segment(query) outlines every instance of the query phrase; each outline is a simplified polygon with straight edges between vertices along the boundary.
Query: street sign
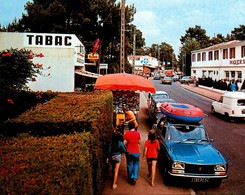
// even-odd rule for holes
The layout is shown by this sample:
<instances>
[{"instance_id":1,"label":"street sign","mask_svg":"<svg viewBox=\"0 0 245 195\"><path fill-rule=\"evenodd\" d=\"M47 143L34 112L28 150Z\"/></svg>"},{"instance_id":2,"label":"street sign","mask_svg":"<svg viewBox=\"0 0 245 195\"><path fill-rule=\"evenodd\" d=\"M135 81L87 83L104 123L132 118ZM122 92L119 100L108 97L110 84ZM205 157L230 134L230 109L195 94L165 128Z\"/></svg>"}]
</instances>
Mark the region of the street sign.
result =
<instances>
[{"instance_id":1,"label":"street sign","mask_svg":"<svg viewBox=\"0 0 245 195\"><path fill-rule=\"evenodd\" d=\"M108 64L106 63L100 63L100 69L108 69Z\"/></svg>"}]
</instances>

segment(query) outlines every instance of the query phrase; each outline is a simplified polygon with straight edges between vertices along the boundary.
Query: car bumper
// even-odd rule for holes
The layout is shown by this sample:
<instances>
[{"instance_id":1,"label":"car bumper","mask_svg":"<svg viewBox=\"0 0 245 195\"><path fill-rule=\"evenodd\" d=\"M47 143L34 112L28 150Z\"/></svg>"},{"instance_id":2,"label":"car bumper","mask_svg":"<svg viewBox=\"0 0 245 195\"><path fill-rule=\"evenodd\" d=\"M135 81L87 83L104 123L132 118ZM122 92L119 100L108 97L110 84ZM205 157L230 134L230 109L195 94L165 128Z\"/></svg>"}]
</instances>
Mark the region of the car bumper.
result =
<instances>
[{"instance_id":1,"label":"car bumper","mask_svg":"<svg viewBox=\"0 0 245 195\"><path fill-rule=\"evenodd\" d=\"M213 175L205 174L206 175L202 174L178 174L169 172L168 171L169 175L176 177L189 178L201 178L216 179L226 179L228 177L226 173L226 175L215 175L211 174Z\"/></svg>"}]
</instances>

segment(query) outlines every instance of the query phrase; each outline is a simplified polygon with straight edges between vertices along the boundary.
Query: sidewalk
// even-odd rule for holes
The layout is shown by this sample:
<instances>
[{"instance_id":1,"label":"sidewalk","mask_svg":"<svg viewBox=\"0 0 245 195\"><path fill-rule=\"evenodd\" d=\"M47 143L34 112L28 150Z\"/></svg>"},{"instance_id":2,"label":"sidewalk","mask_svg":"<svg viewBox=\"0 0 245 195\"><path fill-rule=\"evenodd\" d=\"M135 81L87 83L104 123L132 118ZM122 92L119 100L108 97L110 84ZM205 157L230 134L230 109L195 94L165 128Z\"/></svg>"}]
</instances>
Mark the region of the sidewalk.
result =
<instances>
[{"instance_id":1,"label":"sidewalk","mask_svg":"<svg viewBox=\"0 0 245 195\"><path fill-rule=\"evenodd\" d=\"M198 87L197 87L192 84L188 85L182 84L180 82L176 82L175 84L185 89L201 95L209 98L213 100L219 101L219 100L221 96L225 91L220 90L212 88L199 85Z\"/></svg>"},{"instance_id":2,"label":"sidewalk","mask_svg":"<svg viewBox=\"0 0 245 195\"><path fill-rule=\"evenodd\" d=\"M147 123L147 119L148 117L146 113L147 103L146 97L145 97L144 93L140 93L140 109L138 121L139 122L139 126L138 130L141 135L142 142L140 146L140 164L138 178L136 185L132 185L128 184L127 179L127 174L126 159L124 153L122 156L122 160L121 165L119 170L119 174L117 182L118 185L117 189L113 190L111 189L112 179L112 174L111 165L109 168L108 175L107 179L105 183L105 187L102 194L106 195L109 194L168 194L166 195L173 194L196 194L191 188L175 187L166 186L164 183L162 174L157 166L156 178L155 180L156 184L155 188L150 186L150 181L147 176L148 173L147 169L147 165L146 161L143 161L143 153L145 141L147 140L149 127Z\"/></svg>"}]
</instances>

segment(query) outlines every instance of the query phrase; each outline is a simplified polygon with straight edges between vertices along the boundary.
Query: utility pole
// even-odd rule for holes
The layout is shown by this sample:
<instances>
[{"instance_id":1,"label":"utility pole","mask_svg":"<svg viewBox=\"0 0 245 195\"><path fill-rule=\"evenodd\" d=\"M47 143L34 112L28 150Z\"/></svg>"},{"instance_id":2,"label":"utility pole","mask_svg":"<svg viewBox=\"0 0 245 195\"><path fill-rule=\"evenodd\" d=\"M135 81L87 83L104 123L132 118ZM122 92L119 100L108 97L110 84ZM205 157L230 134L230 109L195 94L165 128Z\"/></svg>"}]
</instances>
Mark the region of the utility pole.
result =
<instances>
[{"instance_id":1,"label":"utility pole","mask_svg":"<svg viewBox=\"0 0 245 195\"><path fill-rule=\"evenodd\" d=\"M125 69L125 0L122 0L121 3L121 41L120 56L120 73L124 73Z\"/></svg>"},{"instance_id":2,"label":"utility pole","mask_svg":"<svg viewBox=\"0 0 245 195\"><path fill-rule=\"evenodd\" d=\"M135 74L135 61L136 47L136 27L134 27L133 34L133 74Z\"/></svg>"}]
</instances>

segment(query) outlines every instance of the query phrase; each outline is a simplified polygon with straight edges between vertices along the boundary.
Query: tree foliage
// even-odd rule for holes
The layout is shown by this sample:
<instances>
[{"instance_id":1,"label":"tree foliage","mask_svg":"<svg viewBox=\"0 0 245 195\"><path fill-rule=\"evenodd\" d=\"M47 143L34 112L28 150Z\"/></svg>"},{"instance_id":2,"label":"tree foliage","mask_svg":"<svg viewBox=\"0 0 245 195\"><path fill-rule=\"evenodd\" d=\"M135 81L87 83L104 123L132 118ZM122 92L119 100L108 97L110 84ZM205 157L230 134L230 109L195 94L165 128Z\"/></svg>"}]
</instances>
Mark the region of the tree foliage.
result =
<instances>
[{"instance_id":1,"label":"tree foliage","mask_svg":"<svg viewBox=\"0 0 245 195\"><path fill-rule=\"evenodd\" d=\"M12 91L17 91L22 89L26 87L25 84L29 81L31 81L34 76L39 73L39 67L36 67L30 59L33 57L30 53L30 51L23 49L19 49L21 50L11 48L11 49L4 50L0 52L0 91L1 95L6 94L4 93L9 93Z\"/></svg>"},{"instance_id":2,"label":"tree foliage","mask_svg":"<svg viewBox=\"0 0 245 195\"><path fill-rule=\"evenodd\" d=\"M234 39L241 40L245 40L245 25L241 25L237 28L233 28L235 29L231 31L231 36L233 36L236 38Z\"/></svg>"},{"instance_id":3,"label":"tree foliage","mask_svg":"<svg viewBox=\"0 0 245 195\"><path fill-rule=\"evenodd\" d=\"M100 40L98 52L100 57L99 62L106 62L110 64L109 72L119 71L120 41L121 12L120 3L117 3L116 0L92 0L94 1L86 0L70 0L69 2L65 0L34 0L28 2L25 6L26 14L23 14L22 18L14 23L3 29L6 31L18 31L22 32L27 31L43 33L63 33L76 34L77 36L85 46L88 54L92 50L95 42L99 37ZM135 6L125 6L125 26L131 28L130 24L133 20L133 17L136 12ZM126 48L126 56L132 49L132 40L133 38L132 33L126 33ZM142 37L142 33L137 28L137 45L141 46L144 45L144 40Z\"/></svg>"}]
</instances>

